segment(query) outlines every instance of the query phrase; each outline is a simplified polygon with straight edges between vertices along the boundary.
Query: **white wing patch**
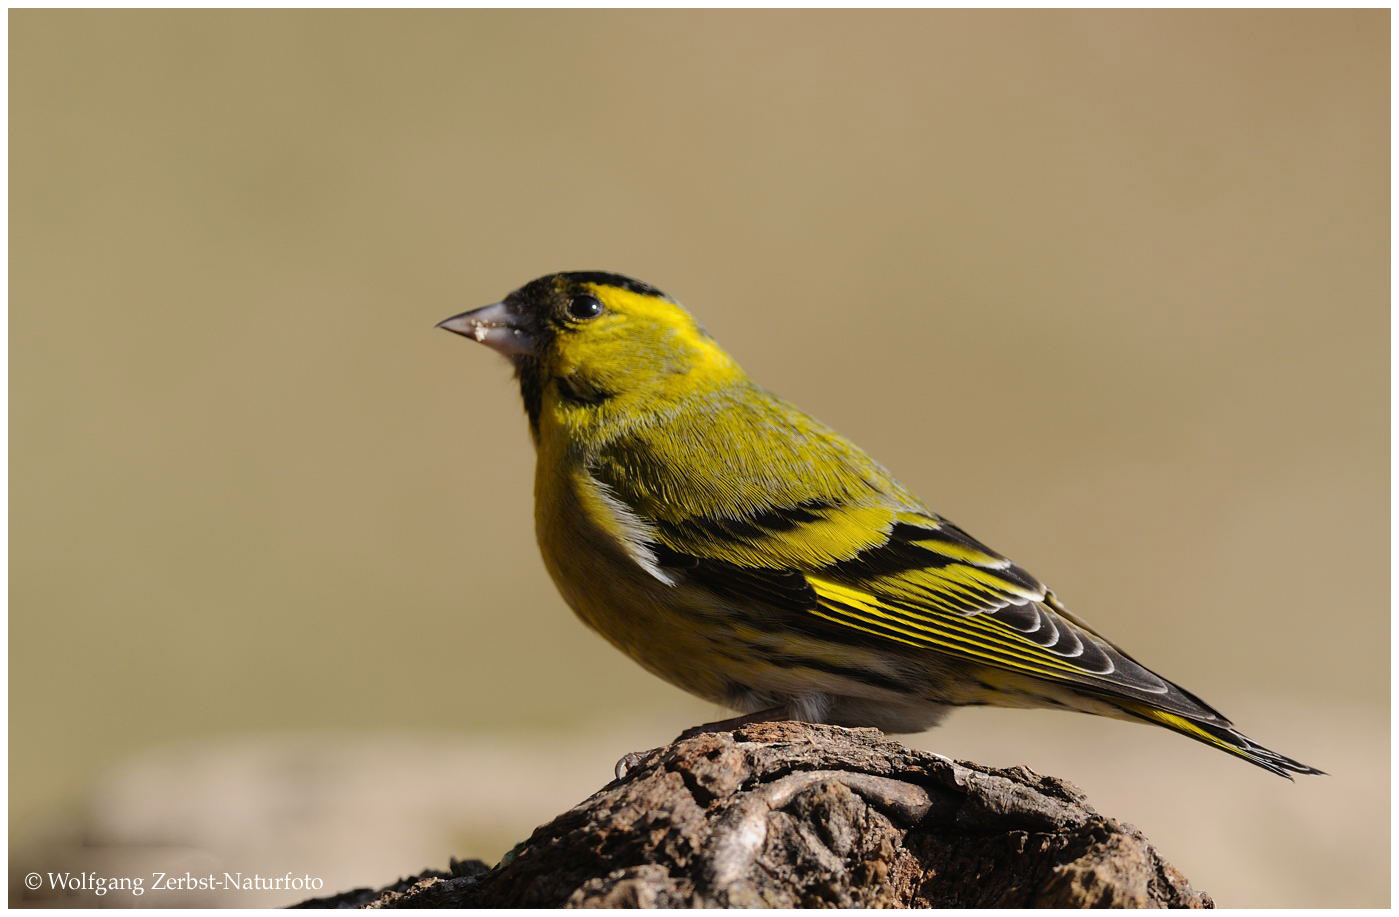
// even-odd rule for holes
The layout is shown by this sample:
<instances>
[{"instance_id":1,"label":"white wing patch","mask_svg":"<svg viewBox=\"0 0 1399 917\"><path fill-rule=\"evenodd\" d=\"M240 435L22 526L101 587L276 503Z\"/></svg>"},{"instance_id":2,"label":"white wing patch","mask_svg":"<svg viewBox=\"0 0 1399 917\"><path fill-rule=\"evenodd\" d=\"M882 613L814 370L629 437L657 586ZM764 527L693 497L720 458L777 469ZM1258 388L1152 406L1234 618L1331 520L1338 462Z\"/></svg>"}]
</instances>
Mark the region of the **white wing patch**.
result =
<instances>
[{"instance_id":1,"label":"white wing patch","mask_svg":"<svg viewBox=\"0 0 1399 917\"><path fill-rule=\"evenodd\" d=\"M639 566L656 579L669 586L677 586L677 580L660 566L655 554L648 545L658 540L654 529L648 525L611 491L608 486L591 475L587 475L586 480L593 488L595 493L606 512L610 515L614 524L614 534L619 538L625 551Z\"/></svg>"}]
</instances>

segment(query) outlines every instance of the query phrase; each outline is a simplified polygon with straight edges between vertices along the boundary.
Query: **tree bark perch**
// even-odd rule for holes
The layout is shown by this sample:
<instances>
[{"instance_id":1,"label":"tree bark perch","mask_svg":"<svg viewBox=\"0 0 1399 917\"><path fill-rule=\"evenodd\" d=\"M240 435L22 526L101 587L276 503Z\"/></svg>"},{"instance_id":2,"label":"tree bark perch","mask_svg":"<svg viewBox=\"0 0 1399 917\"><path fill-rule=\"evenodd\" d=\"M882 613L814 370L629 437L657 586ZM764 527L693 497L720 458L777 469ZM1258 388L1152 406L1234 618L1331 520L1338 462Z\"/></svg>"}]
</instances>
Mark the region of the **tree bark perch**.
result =
<instances>
[{"instance_id":1,"label":"tree bark perch","mask_svg":"<svg viewBox=\"0 0 1399 917\"><path fill-rule=\"evenodd\" d=\"M479 861L453 862L451 872L430 871L379 890L363 889L303 903L304 907L1213 907L1213 902L1164 861L1138 830L1096 813L1072 784L1019 767L998 769L952 760L885 740L879 732L781 721L698 735L640 755L626 774L537 830L491 869Z\"/></svg>"}]
</instances>

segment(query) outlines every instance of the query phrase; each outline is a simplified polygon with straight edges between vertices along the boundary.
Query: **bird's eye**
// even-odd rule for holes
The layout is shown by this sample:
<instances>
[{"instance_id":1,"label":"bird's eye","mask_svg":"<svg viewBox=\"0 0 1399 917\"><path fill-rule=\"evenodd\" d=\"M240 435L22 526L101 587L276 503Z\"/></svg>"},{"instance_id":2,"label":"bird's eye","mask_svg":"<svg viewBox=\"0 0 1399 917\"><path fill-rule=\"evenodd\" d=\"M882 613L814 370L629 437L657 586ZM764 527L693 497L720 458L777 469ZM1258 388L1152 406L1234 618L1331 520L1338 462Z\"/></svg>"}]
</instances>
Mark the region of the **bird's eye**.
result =
<instances>
[{"instance_id":1,"label":"bird's eye","mask_svg":"<svg viewBox=\"0 0 1399 917\"><path fill-rule=\"evenodd\" d=\"M582 321L597 317L603 310L603 306L599 299L594 296L586 294L581 294L572 298L565 309L570 319Z\"/></svg>"}]
</instances>

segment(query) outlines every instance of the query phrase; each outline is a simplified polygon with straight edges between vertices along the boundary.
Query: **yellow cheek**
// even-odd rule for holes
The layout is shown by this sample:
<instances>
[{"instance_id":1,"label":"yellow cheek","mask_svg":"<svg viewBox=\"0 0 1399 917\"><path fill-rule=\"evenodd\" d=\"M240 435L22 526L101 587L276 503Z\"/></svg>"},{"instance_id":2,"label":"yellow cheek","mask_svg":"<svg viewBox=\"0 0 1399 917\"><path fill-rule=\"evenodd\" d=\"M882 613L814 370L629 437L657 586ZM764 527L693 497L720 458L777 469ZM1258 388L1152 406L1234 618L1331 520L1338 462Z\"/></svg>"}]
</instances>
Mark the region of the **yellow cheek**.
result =
<instances>
[{"instance_id":1,"label":"yellow cheek","mask_svg":"<svg viewBox=\"0 0 1399 917\"><path fill-rule=\"evenodd\" d=\"M570 375L577 372L588 362L586 358L589 351L596 349L596 341L586 342L577 331L561 330L556 336L553 349L553 358L550 362L550 374L554 376Z\"/></svg>"}]
</instances>

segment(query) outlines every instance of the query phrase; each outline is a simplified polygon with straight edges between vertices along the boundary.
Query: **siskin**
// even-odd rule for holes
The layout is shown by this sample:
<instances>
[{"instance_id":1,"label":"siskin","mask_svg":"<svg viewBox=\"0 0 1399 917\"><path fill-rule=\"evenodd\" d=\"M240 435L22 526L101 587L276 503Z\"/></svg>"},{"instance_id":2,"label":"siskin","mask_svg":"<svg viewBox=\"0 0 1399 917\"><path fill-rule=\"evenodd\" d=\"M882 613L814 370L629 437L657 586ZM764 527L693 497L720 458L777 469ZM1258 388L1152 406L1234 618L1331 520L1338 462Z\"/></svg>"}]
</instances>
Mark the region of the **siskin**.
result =
<instances>
[{"instance_id":1,"label":"siskin","mask_svg":"<svg viewBox=\"0 0 1399 917\"><path fill-rule=\"evenodd\" d=\"M915 733L936 724L950 707L973 705L1064 708L1164 726L1283 776L1322 773L1254 743L1201 699L1144 667L1073 614L1038 579L925 506L856 445L756 384L677 302L649 285L609 272L572 272L536 279L498 302L439 323L507 356L514 365L537 452L534 511L544 563L565 599L583 621L648 670L697 696L749 714L740 721L786 718Z\"/></svg>"}]
</instances>

